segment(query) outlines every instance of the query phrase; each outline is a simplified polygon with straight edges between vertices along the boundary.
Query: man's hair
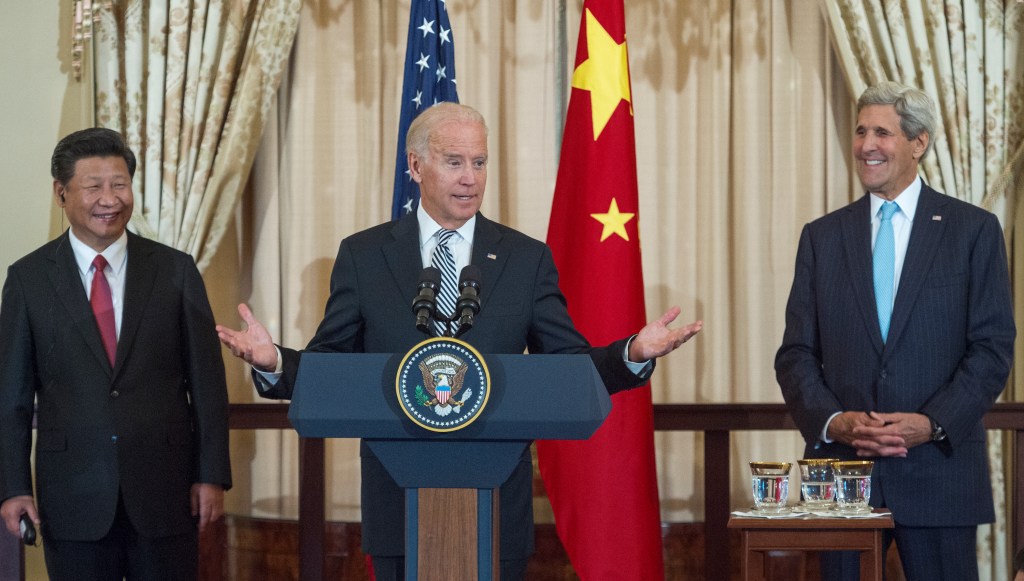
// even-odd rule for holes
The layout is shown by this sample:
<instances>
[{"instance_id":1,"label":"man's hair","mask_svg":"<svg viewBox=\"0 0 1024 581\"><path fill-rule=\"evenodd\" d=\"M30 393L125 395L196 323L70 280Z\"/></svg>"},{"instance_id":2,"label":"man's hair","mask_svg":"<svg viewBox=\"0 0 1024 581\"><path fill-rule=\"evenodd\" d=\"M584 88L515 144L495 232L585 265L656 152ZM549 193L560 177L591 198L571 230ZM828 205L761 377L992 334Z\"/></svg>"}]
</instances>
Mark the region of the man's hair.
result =
<instances>
[{"instance_id":1,"label":"man's hair","mask_svg":"<svg viewBox=\"0 0 1024 581\"><path fill-rule=\"evenodd\" d=\"M75 166L78 160L93 157L120 157L125 160L130 177L134 177L136 166L136 157L119 133L108 128L94 127L73 132L62 139L55 148L51 160L51 174L54 179L66 186L74 176Z\"/></svg>"},{"instance_id":2,"label":"man's hair","mask_svg":"<svg viewBox=\"0 0 1024 581\"><path fill-rule=\"evenodd\" d=\"M468 122L479 123L484 129L486 135L488 131L486 124L482 115L472 107L458 103L448 102L440 102L428 108L415 118L409 127L406 138L406 153L414 153L421 158L426 158L429 152L429 142L434 132L439 125L449 122Z\"/></svg>"},{"instance_id":3,"label":"man's hair","mask_svg":"<svg viewBox=\"0 0 1024 581\"><path fill-rule=\"evenodd\" d=\"M931 149L934 140L935 118L935 109L933 101L929 95L919 89L891 81L884 81L865 90L857 102L857 113L867 106L876 105L892 105L900 119L900 128L909 140L915 139L923 133L929 134L928 144L919 161L924 159Z\"/></svg>"}]
</instances>

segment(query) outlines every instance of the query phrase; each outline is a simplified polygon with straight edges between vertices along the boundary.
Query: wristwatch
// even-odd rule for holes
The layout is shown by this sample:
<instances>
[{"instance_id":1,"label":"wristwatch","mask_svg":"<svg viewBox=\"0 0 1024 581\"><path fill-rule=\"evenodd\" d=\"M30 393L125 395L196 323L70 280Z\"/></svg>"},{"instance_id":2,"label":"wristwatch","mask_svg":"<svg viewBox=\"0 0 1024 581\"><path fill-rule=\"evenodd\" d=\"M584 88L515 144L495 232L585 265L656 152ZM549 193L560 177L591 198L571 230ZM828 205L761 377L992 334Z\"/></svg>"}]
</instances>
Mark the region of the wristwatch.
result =
<instances>
[{"instance_id":1,"label":"wristwatch","mask_svg":"<svg viewBox=\"0 0 1024 581\"><path fill-rule=\"evenodd\" d=\"M947 436L944 430L934 419L929 416L927 416L930 423L931 429L931 441L936 442L946 440Z\"/></svg>"}]
</instances>

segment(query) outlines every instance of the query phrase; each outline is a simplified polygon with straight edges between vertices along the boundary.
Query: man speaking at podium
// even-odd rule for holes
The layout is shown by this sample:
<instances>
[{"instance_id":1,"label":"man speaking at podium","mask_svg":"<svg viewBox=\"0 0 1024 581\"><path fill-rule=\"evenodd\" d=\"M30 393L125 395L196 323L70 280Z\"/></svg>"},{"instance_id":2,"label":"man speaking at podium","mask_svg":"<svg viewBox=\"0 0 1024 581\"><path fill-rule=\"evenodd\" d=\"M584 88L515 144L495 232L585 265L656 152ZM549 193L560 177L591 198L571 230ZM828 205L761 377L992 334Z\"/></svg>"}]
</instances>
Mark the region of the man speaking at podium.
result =
<instances>
[{"instance_id":1,"label":"man speaking at podium","mask_svg":"<svg viewBox=\"0 0 1024 581\"><path fill-rule=\"evenodd\" d=\"M667 327L680 313L676 306L632 336L599 348L591 347L570 320L549 247L517 231L491 221L479 213L487 178L487 129L481 114L468 106L445 102L427 109L411 123L405 142L411 176L420 186L421 202L417 212L350 236L342 241L333 269L325 315L306 352L403 353L424 339L409 307L423 268L434 265L443 273L437 308L443 316L457 317L456 313L444 312L446 288L455 297L454 273L471 264L479 267L484 306L462 338L484 354L566 354L589 353L609 393L644 384L651 374L655 358L668 354L702 329L700 321L673 330ZM372 557L377 580L404 578L404 494L364 442L361 447L363 550ZM218 326L219 338L234 354L253 365L257 389L262 397L282 399L291 398L300 355L296 350L276 346L264 327L243 303L238 310L248 328L241 332ZM501 579L523 579L533 546L532 521L531 459L528 449L500 491ZM432 335L444 333L441 327L429 330Z\"/></svg>"}]
</instances>

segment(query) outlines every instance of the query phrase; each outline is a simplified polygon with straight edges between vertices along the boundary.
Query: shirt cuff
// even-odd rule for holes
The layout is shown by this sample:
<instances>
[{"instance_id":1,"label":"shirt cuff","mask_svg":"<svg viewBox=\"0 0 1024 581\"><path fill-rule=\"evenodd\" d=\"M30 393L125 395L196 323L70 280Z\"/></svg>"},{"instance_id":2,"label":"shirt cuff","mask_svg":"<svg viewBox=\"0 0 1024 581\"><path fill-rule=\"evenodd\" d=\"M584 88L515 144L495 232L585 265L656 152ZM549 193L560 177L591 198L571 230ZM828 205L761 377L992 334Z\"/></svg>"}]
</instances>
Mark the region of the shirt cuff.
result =
<instances>
[{"instance_id":1,"label":"shirt cuff","mask_svg":"<svg viewBox=\"0 0 1024 581\"><path fill-rule=\"evenodd\" d=\"M274 371L272 372L263 371L253 367L253 371L258 375L267 386L274 386L279 381L283 371L283 358L279 348L275 346L277 353L277 363ZM260 385L258 382L257 386L259 389Z\"/></svg>"},{"instance_id":2,"label":"shirt cuff","mask_svg":"<svg viewBox=\"0 0 1024 581\"><path fill-rule=\"evenodd\" d=\"M832 443L835 441L828 438L827 435L828 427L833 419L837 416L843 412L836 412L828 418L819 436L819 440L824 443Z\"/></svg>"},{"instance_id":3,"label":"shirt cuff","mask_svg":"<svg viewBox=\"0 0 1024 581\"><path fill-rule=\"evenodd\" d=\"M623 360L629 370L639 377L643 377L647 373L648 373L653 364L651 360L639 363L631 361L628 356L629 352L629 348L633 340L638 335L634 335L628 339L623 352Z\"/></svg>"}]
</instances>

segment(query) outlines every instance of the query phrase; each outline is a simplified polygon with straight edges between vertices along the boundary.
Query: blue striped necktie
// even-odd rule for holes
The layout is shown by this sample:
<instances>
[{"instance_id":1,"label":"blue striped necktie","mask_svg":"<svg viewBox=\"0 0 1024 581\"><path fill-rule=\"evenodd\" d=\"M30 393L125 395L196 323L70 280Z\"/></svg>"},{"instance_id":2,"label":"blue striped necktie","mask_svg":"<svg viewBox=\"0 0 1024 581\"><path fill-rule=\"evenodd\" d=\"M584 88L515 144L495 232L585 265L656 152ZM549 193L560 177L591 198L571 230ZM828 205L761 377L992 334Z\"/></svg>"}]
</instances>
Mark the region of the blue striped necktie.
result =
<instances>
[{"instance_id":1,"label":"blue striped necktie","mask_svg":"<svg viewBox=\"0 0 1024 581\"><path fill-rule=\"evenodd\" d=\"M438 316L434 322L434 328L437 336L445 336L448 329L447 322L438 319L449 318L454 314L458 293L456 271L454 256L449 246L449 242L456 231L442 228L437 231L438 243L433 253L432 260L432 265L441 271L442 277L440 292L437 298L437 306Z\"/></svg>"},{"instance_id":2,"label":"blue striped necktie","mask_svg":"<svg viewBox=\"0 0 1024 581\"><path fill-rule=\"evenodd\" d=\"M895 202L888 201L883 203L880 212L880 225L876 238L873 254L873 277L875 297L880 329L883 342L887 340L894 300L895 272L895 243L892 222L892 217L899 208Z\"/></svg>"}]
</instances>

